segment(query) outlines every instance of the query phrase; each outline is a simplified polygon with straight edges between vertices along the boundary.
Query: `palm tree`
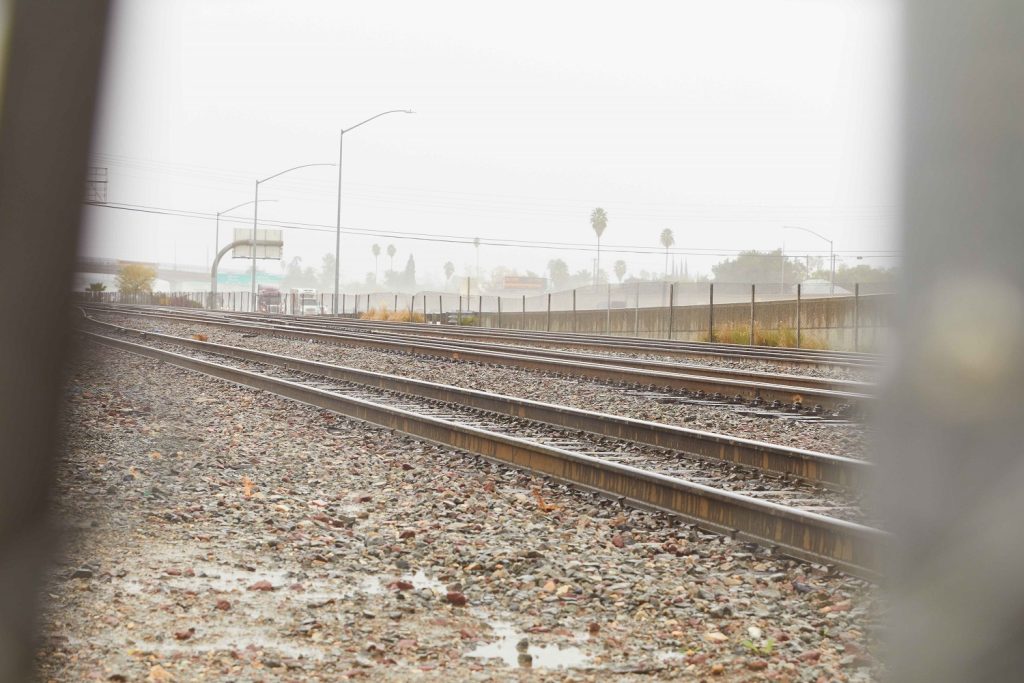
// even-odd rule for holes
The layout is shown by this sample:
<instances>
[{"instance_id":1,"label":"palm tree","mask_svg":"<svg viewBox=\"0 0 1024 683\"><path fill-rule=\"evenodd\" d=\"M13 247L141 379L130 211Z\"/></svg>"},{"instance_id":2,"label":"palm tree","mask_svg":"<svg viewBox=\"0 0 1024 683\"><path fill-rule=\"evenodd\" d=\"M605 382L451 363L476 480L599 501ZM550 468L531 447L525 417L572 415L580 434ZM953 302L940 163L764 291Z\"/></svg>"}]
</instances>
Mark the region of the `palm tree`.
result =
<instances>
[{"instance_id":1,"label":"palm tree","mask_svg":"<svg viewBox=\"0 0 1024 683\"><path fill-rule=\"evenodd\" d=\"M453 275L455 271L455 267L451 261L449 261L444 264L443 268L446 279L446 285Z\"/></svg>"},{"instance_id":2,"label":"palm tree","mask_svg":"<svg viewBox=\"0 0 1024 683\"><path fill-rule=\"evenodd\" d=\"M620 284L626 272L627 267L624 260L617 260L614 264L614 273Z\"/></svg>"},{"instance_id":3,"label":"palm tree","mask_svg":"<svg viewBox=\"0 0 1024 683\"><path fill-rule=\"evenodd\" d=\"M379 268L378 266L379 262L379 256L381 252L381 247L376 243L372 245L371 249L375 259L375 268L374 279L375 285L378 280Z\"/></svg>"},{"instance_id":4,"label":"palm tree","mask_svg":"<svg viewBox=\"0 0 1024 683\"><path fill-rule=\"evenodd\" d=\"M99 299L101 295L106 289L106 285L101 282L90 283L85 289L85 292L89 293L93 299Z\"/></svg>"},{"instance_id":5,"label":"palm tree","mask_svg":"<svg viewBox=\"0 0 1024 683\"><path fill-rule=\"evenodd\" d=\"M669 248L675 244L673 233L671 229L666 228L661 232L659 240L662 245L665 249L665 276L668 280L668 268Z\"/></svg>"},{"instance_id":6,"label":"palm tree","mask_svg":"<svg viewBox=\"0 0 1024 683\"><path fill-rule=\"evenodd\" d=\"M397 252L396 248L393 244L389 244L386 251L389 258L389 271L393 271L393 259Z\"/></svg>"},{"instance_id":7,"label":"palm tree","mask_svg":"<svg viewBox=\"0 0 1024 683\"><path fill-rule=\"evenodd\" d=\"M603 233L607 227L608 217L604 209L599 207L592 210L590 221L593 229L597 236L597 260L594 275L594 283L597 284L597 276L600 266L600 241Z\"/></svg>"}]
</instances>

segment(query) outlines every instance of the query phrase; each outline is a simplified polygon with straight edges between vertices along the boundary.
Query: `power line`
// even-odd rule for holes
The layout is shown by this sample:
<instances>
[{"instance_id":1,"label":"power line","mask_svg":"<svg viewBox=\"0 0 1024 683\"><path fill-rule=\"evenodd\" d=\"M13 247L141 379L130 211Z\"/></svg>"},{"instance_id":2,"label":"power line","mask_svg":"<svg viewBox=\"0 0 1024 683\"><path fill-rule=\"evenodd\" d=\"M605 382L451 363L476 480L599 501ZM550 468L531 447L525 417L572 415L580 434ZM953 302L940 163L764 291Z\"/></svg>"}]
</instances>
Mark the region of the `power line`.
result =
<instances>
[{"instance_id":1,"label":"power line","mask_svg":"<svg viewBox=\"0 0 1024 683\"><path fill-rule=\"evenodd\" d=\"M341 226L341 233L357 236L376 237L438 243L460 244L473 246L475 237L430 233L420 233L390 229L378 229ZM103 203L85 202L89 206L157 215L173 216L195 220L213 221L217 218L216 213L121 203ZM486 238L480 238L480 245L493 247L550 249L561 251L596 252L595 245L579 243ZM260 220L261 225L314 232L334 233L337 228L331 225L277 220ZM687 249L668 249L668 255L733 257L753 250L691 248ZM647 255L665 255L665 248L634 245L602 245L602 251L613 253ZM838 255L857 256L867 256L873 258L899 258L899 252L884 250L835 251ZM221 222L251 225L251 220L221 214ZM827 250L800 250L800 254L811 254L828 253ZM778 254L769 252L754 255L778 259Z\"/></svg>"}]
</instances>

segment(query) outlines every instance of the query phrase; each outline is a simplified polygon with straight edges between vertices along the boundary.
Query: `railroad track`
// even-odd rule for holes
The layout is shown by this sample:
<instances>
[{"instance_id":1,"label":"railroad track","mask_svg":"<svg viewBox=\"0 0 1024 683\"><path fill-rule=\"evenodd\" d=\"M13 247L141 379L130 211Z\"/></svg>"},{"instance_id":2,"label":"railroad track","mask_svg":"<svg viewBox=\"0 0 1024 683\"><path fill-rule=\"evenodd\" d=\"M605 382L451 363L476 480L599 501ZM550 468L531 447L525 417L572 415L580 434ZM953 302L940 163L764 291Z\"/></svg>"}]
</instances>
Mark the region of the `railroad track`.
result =
<instances>
[{"instance_id":1,"label":"railroad track","mask_svg":"<svg viewBox=\"0 0 1024 683\"><path fill-rule=\"evenodd\" d=\"M830 414L844 416L863 413L874 402L870 394L848 390L851 383L788 375L781 376L702 367L691 372L679 371L678 367L663 363L664 369L631 366L610 358L595 356L580 359L577 354L534 350L526 351L520 347L490 350L462 344L424 342L414 338L330 331L303 325L244 320L222 314L169 311L132 308L89 306L90 310L213 325L240 331L261 333L274 336L350 346L360 346L449 359L515 367L599 380L623 385L648 386L682 393L695 401L777 408L803 414Z\"/></svg>"},{"instance_id":2,"label":"railroad track","mask_svg":"<svg viewBox=\"0 0 1024 683\"><path fill-rule=\"evenodd\" d=\"M233 313L235 315L266 319L308 321L327 327L355 329L361 328L386 332L404 332L426 336L481 341L500 340L527 343L534 346L563 347L590 351L623 352L689 359L695 358L743 359L764 361L795 368L840 368L854 371L871 372L877 370L881 360L873 354L823 350L749 346L734 344L657 340L576 333L541 332L511 329L366 320L328 316L314 318L295 316L269 316L258 314Z\"/></svg>"},{"instance_id":3,"label":"railroad track","mask_svg":"<svg viewBox=\"0 0 1024 683\"><path fill-rule=\"evenodd\" d=\"M662 425L389 376L244 349L122 329L113 333L143 338L145 344L82 330L82 334L94 341L283 396L469 452L617 498L623 502L677 514L704 527L777 547L790 555L833 565L860 576L875 576L879 569L879 550L887 535L860 522L864 515L848 493L778 476L779 462L788 456L807 475L852 477L843 484L859 484L871 469L867 463ZM754 455L776 469L772 474L735 464ZM157 343L187 348L191 356L156 347ZM671 438L672 449L658 443Z\"/></svg>"}]
</instances>

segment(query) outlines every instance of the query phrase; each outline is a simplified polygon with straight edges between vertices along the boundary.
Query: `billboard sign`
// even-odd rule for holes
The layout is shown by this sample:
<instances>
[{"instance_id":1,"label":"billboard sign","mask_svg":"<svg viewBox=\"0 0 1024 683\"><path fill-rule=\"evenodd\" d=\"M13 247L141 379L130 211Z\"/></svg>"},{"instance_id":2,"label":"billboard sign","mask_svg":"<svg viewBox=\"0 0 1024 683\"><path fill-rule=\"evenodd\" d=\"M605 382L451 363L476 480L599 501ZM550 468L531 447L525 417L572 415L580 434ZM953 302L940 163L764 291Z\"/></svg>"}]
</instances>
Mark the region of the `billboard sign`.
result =
<instances>
[{"instance_id":1,"label":"billboard sign","mask_svg":"<svg viewBox=\"0 0 1024 683\"><path fill-rule=\"evenodd\" d=\"M257 246L255 258L260 259L282 259L283 247ZM282 229L257 229L256 234L256 240L282 240ZM251 245L246 244L235 247L232 251L232 258L242 258L249 259L253 257ZM251 228L234 228L234 241L243 240L251 240L253 232Z\"/></svg>"},{"instance_id":2,"label":"billboard sign","mask_svg":"<svg viewBox=\"0 0 1024 683\"><path fill-rule=\"evenodd\" d=\"M544 277L521 276L505 276L503 280L503 287L507 290L519 290L542 291L546 288L547 281Z\"/></svg>"}]
</instances>

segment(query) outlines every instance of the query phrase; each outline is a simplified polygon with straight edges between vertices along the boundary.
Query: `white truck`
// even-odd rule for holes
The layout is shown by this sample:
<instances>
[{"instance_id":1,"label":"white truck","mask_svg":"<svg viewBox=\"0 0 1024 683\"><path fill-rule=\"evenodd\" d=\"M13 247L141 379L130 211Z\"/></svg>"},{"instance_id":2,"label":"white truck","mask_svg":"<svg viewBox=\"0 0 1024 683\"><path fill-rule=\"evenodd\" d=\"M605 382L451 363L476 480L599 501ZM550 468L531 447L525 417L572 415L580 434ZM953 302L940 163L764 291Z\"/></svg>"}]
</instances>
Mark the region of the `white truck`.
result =
<instances>
[{"instance_id":1,"label":"white truck","mask_svg":"<svg viewBox=\"0 0 1024 683\"><path fill-rule=\"evenodd\" d=\"M295 288L291 290L291 301L293 308L293 313L303 315L317 315L322 313L316 290L312 288Z\"/></svg>"}]
</instances>

